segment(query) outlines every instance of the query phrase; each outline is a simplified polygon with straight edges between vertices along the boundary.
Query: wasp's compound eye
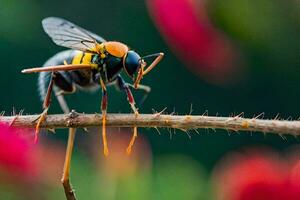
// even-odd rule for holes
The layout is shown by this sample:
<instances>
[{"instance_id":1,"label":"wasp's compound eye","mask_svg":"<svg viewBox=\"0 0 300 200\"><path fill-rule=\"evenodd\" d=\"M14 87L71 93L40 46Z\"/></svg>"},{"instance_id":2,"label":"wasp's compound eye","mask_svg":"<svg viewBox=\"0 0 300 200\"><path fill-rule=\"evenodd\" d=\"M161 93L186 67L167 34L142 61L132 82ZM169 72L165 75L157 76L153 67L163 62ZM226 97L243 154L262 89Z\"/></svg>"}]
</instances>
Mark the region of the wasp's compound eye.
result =
<instances>
[{"instance_id":1,"label":"wasp's compound eye","mask_svg":"<svg viewBox=\"0 0 300 200\"><path fill-rule=\"evenodd\" d=\"M136 52L132 51L128 51L127 55L126 56L124 61L124 65L125 69L129 76L133 78L133 76L138 70L140 66L140 60L141 58Z\"/></svg>"}]
</instances>

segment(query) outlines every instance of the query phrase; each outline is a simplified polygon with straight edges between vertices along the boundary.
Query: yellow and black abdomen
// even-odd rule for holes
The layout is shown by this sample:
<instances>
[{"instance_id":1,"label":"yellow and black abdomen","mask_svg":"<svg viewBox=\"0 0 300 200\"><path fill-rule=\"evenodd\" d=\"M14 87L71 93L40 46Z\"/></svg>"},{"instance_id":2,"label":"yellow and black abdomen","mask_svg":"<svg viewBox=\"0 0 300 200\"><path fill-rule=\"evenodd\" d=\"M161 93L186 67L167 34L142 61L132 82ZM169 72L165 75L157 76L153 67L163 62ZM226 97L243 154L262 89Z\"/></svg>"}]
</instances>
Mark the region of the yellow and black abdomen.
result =
<instances>
[{"instance_id":1,"label":"yellow and black abdomen","mask_svg":"<svg viewBox=\"0 0 300 200\"><path fill-rule=\"evenodd\" d=\"M72 63L70 64L88 64L92 63L92 59L95 54L82 52L80 51L76 51L76 52L72 59Z\"/></svg>"},{"instance_id":2,"label":"yellow and black abdomen","mask_svg":"<svg viewBox=\"0 0 300 200\"><path fill-rule=\"evenodd\" d=\"M92 84L94 84L92 80L92 70L86 69L88 70L78 70L70 71L69 73L74 82L78 85L82 87L87 87L91 85ZM96 55L94 54L77 51L72 60L71 64L91 64L93 59Z\"/></svg>"},{"instance_id":3,"label":"yellow and black abdomen","mask_svg":"<svg viewBox=\"0 0 300 200\"><path fill-rule=\"evenodd\" d=\"M60 90L65 92L70 93L74 92L76 88L85 88L93 90L99 87L92 80L92 70L75 70L73 71L61 71L55 72L54 85ZM49 59L43 66L51 66L67 64L84 64L91 63L94 55L89 53L84 53L80 51L72 50L67 50L58 53ZM45 97L47 91L47 87L49 83L51 75L51 72L40 72L38 80L38 88L42 102Z\"/></svg>"}]
</instances>

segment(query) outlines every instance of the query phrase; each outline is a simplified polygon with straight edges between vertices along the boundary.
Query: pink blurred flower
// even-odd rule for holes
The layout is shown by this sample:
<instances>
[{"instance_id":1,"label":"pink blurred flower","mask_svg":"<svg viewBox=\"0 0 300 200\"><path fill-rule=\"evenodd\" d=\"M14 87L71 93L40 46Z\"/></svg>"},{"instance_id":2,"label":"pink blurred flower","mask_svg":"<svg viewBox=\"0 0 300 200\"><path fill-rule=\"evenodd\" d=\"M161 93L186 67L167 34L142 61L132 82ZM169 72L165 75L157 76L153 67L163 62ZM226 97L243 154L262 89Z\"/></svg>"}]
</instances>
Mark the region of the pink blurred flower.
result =
<instances>
[{"instance_id":1,"label":"pink blurred flower","mask_svg":"<svg viewBox=\"0 0 300 200\"><path fill-rule=\"evenodd\" d=\"M216 187L218 200L266 200L264 199L273 200L296 200L300 199L300 184L299 180L300 174L300 160L299 155L296 160L286 159L281 157L273 152L267 151L263 149L257 149L255 150L251 150L244 154L239 154L237 153L228 155L225 159L223 159L216 169L214 175L214 182Z\"/></svg>"},{"instance_id":2,"label":"pink blurred flower","mask_svg":"<svg viewBox=\"0 0 300 200\"><path fill-rule=\"evenodd\" d=\"M60 145L50 143L49 141L45 142L40 142L37 146L33 141L33 136L34 130L29 129L25 128L16 128L0 122L0 183L2 179L6 181L9 180L19 182L26 182L39 183L44 182L48 184L55 182L55 183L59 183L60 178L62 171L64 155L64 148Z\"/></svg>"},{"instance_id":3,"label":"pink blurred flower","mask_svg":"<svg viewBox=\"0 0 300 200\"><path fill-rule=\"evenodd\" d=\"M6 124L0 122L0 171L2 171L1 175L5 174L4 171L10 174L10 176L14 176L23 179L30 179L37 176L38 173L37 160L36 154L34 152L34 148L31 140L27 137L29 133L28 129L13 128Z\"/></svg>"},{"instance_id":4,"label":"pink blurred flower","mask_svg":"<svg viewBox=\"0 0 300 200\"><path fill-rule=\"evenodd\" d=\"M205 1L187 0L148 0L148 5L149 11L155 23L165 39L167 43L172 49L176 55L194 71L202 77L202 78L214 83L224 83L232 80L237 72L235 67L237 59L236 50L227 38L212 25L206 12Z\"/></svg>"}]
</instances>

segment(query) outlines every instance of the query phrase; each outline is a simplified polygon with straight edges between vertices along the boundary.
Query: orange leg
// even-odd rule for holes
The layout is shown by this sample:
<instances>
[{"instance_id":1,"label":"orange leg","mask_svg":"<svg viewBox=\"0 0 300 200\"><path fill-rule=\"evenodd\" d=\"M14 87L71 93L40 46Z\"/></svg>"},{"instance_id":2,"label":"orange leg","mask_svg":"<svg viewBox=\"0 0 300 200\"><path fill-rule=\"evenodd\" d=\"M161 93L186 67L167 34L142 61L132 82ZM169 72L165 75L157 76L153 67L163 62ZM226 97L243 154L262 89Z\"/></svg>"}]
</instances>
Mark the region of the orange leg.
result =
<instances>
[{"instance_id":1,"label":"orange leg","mask_svg":"<svg viewBox=\"0 0 300 200\"><path fill-rule=\"evenodd\" d=\"M127 96L128 101L131 107L131 108L135 114L136 116L136 118L139 114L139 113L136 107L135 106L135 101L131 92L128 86L126 86L125 89ZM128 146L126 150L127 155L130 155L136 139L138 135L137 127L135 126L133 129L133 134L130 141Z\"/></svg>"},{"instance_id":2,"label":"orange leg","mask_svg":"<svg viewBox=\"0 0 300 200\"><path fill-rule=\"evenodd\" d=\"M119 88L120 89L126 93L127 97L127 99L132 109L136 116L136 118L139 114L138 110L135 106L135 101L133 96L129 88L130 84L127 84L120 75L117 78L117 85ZM133 134L130 141L128 146L126 150L127 155L130 155L136 139L138 134L137 127L134 127ZM148 89L150 93L150 88L146 88L144 85L145 88L142 89Z\"/></svg>"},{"instance_id":3,"label":"orange leg","mask_svg":"<svg viewBox=\"0 0 300 200\"><path fill-rule=\"evenodd\" d=\"M134 127L133 132L134 130L132 137L128 146L126 150L127 155L130 155L132 152L132 148L134 145L135 141L137 137L138 132L137 131L137 127Z\"/></svg>"},{"instance_id":4,"label":"orange leg","mask_svg":"<svg viewBox=\"0 0 300 200\"><path fill-rule=\"evenodd\" d=\"M102 100L101 104L102 116L102 130L103 148L103 152L105 156L108 156L109 153L107 140L106 129L106 123L107 105L107 92L106 87L102 80L100 80L102 91Z\"/></svg>"},{"instance_id":5,"label":"orange leg","mask_svg":"<svg viewBox=\"0 0 300 200\"><path fill-rule=\"evenodd\" d=\"M36 144L38 140L38 135L40 131L40 127L42 123L43 122L45 121L49 107L50 107L51 99L51 94L53 89L54 79L54 75L52 72L51 77L51 78L47 91L47 93L44 100L43 107L44 110L43 111L39 116L38 121L36 125L34 141Z\"/></svg>"}]
</instances>

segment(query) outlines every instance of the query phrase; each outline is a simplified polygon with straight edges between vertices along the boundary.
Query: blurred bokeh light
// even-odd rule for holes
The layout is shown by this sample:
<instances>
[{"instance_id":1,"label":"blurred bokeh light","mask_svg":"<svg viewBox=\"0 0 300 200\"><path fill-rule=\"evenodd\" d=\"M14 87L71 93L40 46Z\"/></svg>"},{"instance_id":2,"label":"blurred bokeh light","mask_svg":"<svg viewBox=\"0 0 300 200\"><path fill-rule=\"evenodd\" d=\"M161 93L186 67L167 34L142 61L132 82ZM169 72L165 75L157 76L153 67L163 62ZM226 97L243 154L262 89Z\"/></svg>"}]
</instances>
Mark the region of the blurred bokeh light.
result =
<instances>
[{"instance_id":1,"label":"blurred bokeh light","mask_svg":"<svg viewBox=\"0 0 300 200\"><path fill-rule=\"evenodd\" d=\"M285 157L278 154L269 149L256 147L252 149L247 149L240 152L231 153L224 158L223 159L216 168L214 174L214 180L216 195L218 200L255 200L266 199L279 200L284 199L295 200L300 198L300 185L299 181L295 181L299 176L299 164L300 160L299 153L299 149L296 151L291 151L286 152L287 156Z\"/></svg>"}]
</instances>

